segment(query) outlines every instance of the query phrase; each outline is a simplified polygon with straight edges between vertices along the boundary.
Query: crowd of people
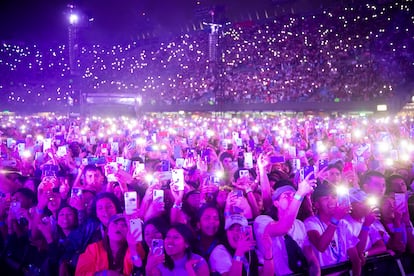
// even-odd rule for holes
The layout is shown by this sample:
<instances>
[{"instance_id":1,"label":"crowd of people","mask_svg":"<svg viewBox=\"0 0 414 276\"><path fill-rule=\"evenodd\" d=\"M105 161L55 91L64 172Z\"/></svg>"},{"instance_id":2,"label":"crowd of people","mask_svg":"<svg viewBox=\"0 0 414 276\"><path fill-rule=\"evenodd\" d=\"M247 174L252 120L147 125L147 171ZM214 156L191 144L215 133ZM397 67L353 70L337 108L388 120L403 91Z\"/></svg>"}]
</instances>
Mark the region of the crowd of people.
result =
<instances>
[{"instance_id":1,"label":"crowd of people","mask_svg":"<svg viewBox=\"0 0 414 276\"><path fill-rule=\"evenodd\" d=\"M51 103L65 105L80 93L125 93L142 96L143 104L207 103L224 102L249 103L273 103L287 101L366 101L378 98L392 97L399 86L408 82L413 72L413 24L409 1L398 1L390 4L378 5L361 3L357 6L326 10L311 15L293 15L269 19L264 22L246 22L223 27L219 33L217 63L209 58L209 36L206 30L184 34L172 40L148 44L142 41L110 46L81 42L79 48L70 49L66 46L51 47L5 42L0 47L1 101L16 105L31 104L47 105ZM69 53L72 49L77 58L70 69Z\"/></svg>"},{"instance_id":2,"label":"crowd of people","mask_svg":"<svg viewBox=\"0 0 414 276\"><path fill-rule=\"evenodd\" d=\"M414 250L412 194L413 190L414 125L411 117L327 116L292 116L250 113L228 116L172 114L149 114L137 119L125 118L73 118L48 114L24 117L10 114L0 116L1 152L0 193L0 269L2 275L318 275L334 267L334 272L370 275L378 270L393 276L400 274L399 261L407 273L414 271L410 265Z\"/></svg>"}]
</instances>

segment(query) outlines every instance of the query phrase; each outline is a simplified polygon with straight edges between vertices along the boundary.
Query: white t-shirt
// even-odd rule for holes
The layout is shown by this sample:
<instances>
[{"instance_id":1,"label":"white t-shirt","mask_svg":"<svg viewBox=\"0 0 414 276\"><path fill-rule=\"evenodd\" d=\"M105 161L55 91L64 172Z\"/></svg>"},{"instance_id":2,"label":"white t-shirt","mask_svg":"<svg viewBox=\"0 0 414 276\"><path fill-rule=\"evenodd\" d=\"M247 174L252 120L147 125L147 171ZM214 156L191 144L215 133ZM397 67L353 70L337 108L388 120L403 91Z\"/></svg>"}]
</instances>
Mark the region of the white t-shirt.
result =
<instances>
[{"instance_id":1,"label":"white t-shirt","mask_svg":"<svg viewBox=\"0 0 414 276\"><path fill-rule=\"evenodd\" d=\"M286 275L294 273L289 269L288 262L288 256L283 236L272 237L273 262L275 275ZM265 228L269 223L275 221L270 217L265 215L261 215L256 218L254 222L254 232L256 237L257 245L257 252L259 263L264 263L264 256L262 238ZM292 227L288 233L297 243L302 249L306 246L310 246L309 242L304 224L299 220L296 219Z\"/></svg>"},{"instance_id":2,"label":"white t-shirt","mask_svg":"<svg viewBox=\"0 0 414 276\"><path fill-rule=\"evenodd\" d=\"M320 263L320 266L323 267L343 262L348 260L348 256L347 251L351 248L356 246L358 242L358 238L353 235L348 228L348 224L344 220L340 220L340 221L334 234L332 241L328 247L324 252L320 252L316 247L312 245L314 252ZM322 235L328 226L324 223L316 216L312 216L305 220L304 222L307 232L315 230L321 235Z\"/></svg>"},{"instance_id":3,"label":"white t-shirt","mask_svg":"<svg viewBox=\"0 0 414 276\"><path fill-rule=\"evenodd\" d=\"M209 263L211 271L212 272L217 272L221 274L225 273L230 271L232 264L232 257L225 247L225 246L220 244L215 247L212 252L209 259ZM250 264L246 261L248 260L243 260L243 264L245 269L247 270L249 265Z\"/></svg>"},{"instance_id":4,"label":"white t-shirt","mask_svg":"<svg viewBox=\"0 0 414 276\"><path fill-rule=\"evenodd\" d=\"M361 231L364 220L363 218L362 222L359 222L354 219L353 219L351 215L347 214L344 218L344 222L348 223L348 228L352 234L353 235L358 238L359 235ZM382 240L382 238L378 230L372 225L369 231L368 230L368 235L367 242L365 246L365 251L369 250L378 240Z\"/></svg>"}]
</instances>

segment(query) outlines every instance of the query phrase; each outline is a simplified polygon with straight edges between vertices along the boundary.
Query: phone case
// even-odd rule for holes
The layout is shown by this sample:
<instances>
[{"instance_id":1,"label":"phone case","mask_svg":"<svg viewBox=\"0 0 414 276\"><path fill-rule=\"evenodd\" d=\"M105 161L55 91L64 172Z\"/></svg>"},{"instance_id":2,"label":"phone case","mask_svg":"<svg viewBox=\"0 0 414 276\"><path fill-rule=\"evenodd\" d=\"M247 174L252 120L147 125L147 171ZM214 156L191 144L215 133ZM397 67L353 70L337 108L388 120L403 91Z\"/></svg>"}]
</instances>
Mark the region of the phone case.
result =
<instances>
[{"instance_id":1,"label":"phone case","mask_svg":"<svg viewBox=\"0 0 414 276\"><path fill-rule=\"evenodd\" d=\"M125 209L125 213L128 215L130 215L136 212L137 210L137 192L133 191L131 192L126 192L124 193Z\"/></svg>"}]
</instances>

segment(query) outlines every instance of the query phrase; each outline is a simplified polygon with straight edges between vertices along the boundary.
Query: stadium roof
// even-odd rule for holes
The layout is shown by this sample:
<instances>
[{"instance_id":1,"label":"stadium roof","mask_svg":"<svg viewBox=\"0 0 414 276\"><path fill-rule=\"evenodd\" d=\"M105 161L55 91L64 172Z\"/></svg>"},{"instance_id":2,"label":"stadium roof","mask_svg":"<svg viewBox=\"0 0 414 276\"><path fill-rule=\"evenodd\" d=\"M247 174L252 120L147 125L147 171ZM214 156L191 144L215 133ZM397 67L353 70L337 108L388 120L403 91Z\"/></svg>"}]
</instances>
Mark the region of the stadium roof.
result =
<instances>
[{"instance_id":1,"label":"stadium roof","mask_svg":"<svg viewBox=\"0 0 414 276\"><path fill-rule=\"evenodd\" d=\"M161 35L177 31L189 30L203 21L211 20L210 11L215 9L215 16L216 20L235 22L254 19L259 15L263 17L265 10L272 11L270 15L313 10L328 6L337 5L341 3L352 3L352 0L333 1L325 0L316 0L312 1L304 0L207 0L121 0L76 0L72 2L81 13L84 26L88 28L88 37L93 41L108 41L108 37L115 41L130 40L135 36L147 32L156 32ZM69 10L68 5L71 1L65 0L2 0L0 4L0 40L15 41L48 42L66 42L67 38L68 17Z\"/></svg>"}]
</instances>

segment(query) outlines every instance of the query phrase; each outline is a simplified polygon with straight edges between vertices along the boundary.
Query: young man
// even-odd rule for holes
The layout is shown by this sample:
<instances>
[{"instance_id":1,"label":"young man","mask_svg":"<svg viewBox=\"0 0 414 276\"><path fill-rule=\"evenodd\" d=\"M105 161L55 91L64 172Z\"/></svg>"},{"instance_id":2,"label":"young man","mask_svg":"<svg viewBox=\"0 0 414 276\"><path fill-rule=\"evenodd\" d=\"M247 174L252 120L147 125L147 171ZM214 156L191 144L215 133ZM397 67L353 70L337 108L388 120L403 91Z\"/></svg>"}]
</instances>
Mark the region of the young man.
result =
<instances>
[{"instance_id":1,"label":"young man","mask_svg":"<svg viewBox=\"0 0 414 276\"><path fill-rule=\"evenodd\" d=\"M325 183L318 186L312 195L313 201L317 214L305 220L305 226L311 244L320 264L321 268L350 260L352 264L352 269L353 275L361 275L361 271L362 263L357 250L358 238L352 235L347 225L342 219L349 211L349 206L339 206L336 193L330 184Z\"/></svg>"},{"instance_id":2,"label":"young man","mask_svg":"<svg viewBox=\"0 0 414 276\"><path fill-rule=\"evenodd\" d=\"M254 229L257 241L259 262L264 263L269 261L273 262L275 275L285 275L307 271L311 275L320 275L320 267L309 243L304 225L301 221L296 218L299 208L304 197L311 193L316 183L312 180L306 179L300 183L297 191L290 185L281 186L274 191L272 195L274 210L273 216L277 216L278 220L273 220L270 216L262 215L257 217L254 223ZM265 252L266 240L262 237L269 235L271 239L273 256L266 256ZM297 248L295 254L290 253L292 248ZM298 244L292 246L292 239Z\"/></svg>"},{"instance_id":3,"label":"young man","mask_svg":"<svg viewBox=\"0 0 414 276\"><path fill-rule=\"evenodd\" d=\"M354 236L358 237L359 241L357 246L359 254L364 264L366 257L386 253L387 249L380 233L376 226L379 221L379 213L375 211L369 203L367 194L362 190L353 188L349 192L352 209L351 213L346 215L343 219L349 224L349 228Z\"/></svg>"},{"instance_id":4,"label":"young man","mask_svg":"<svg viewBox=\"0 0 414 276\"><path fill-rule=\"evenodd\" d=\"M384 196L386 189L386 185L385 176L381 173L377 171L369 171L362 177L361 182L361 189L369 195L374 195L380 197Z\"/></svg>"}]
</instances>

